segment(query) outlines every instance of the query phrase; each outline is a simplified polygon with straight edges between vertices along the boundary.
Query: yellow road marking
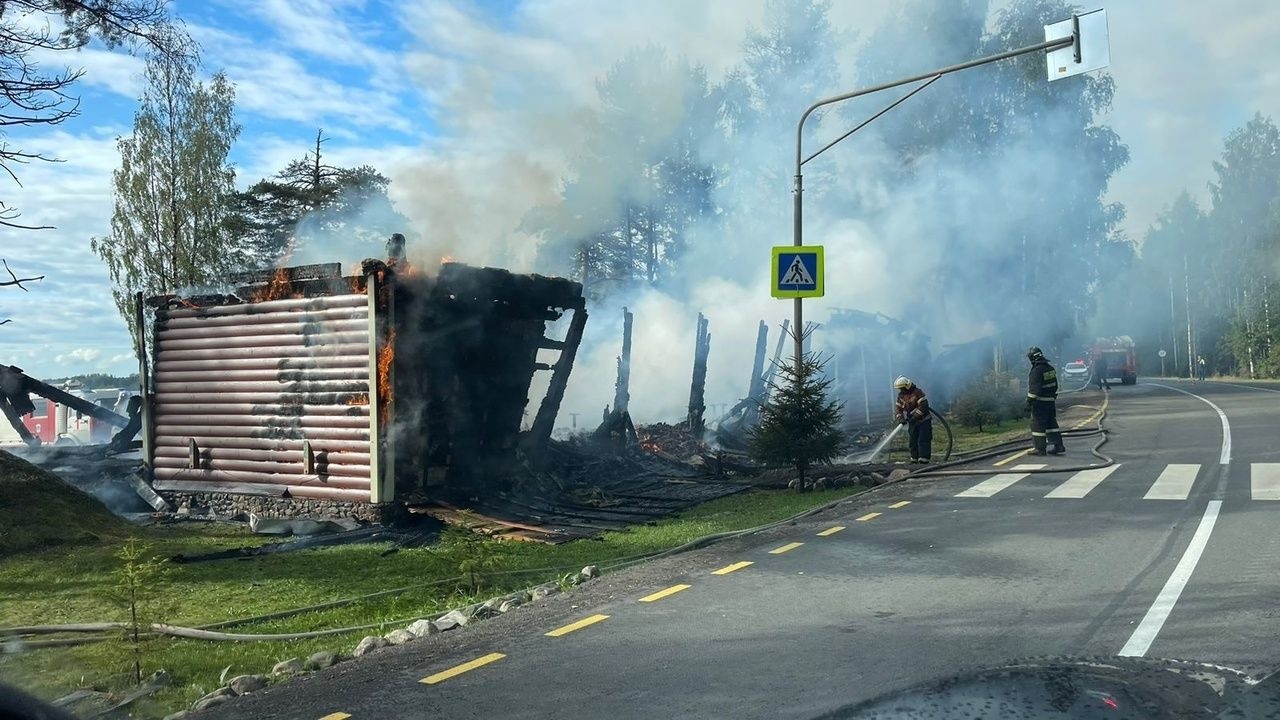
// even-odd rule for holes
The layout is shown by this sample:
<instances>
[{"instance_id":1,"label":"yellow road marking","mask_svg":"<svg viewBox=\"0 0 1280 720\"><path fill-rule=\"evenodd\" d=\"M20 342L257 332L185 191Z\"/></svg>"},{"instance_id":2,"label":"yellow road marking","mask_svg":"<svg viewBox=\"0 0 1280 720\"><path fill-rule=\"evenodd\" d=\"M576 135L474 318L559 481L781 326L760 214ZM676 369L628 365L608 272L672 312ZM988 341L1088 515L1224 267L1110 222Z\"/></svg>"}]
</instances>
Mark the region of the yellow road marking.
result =
<instances>
[{"instance_id":1,"label":"yellow road marking","mask_svg":"<svg viewBox=\"0 0 1280 720\"><path fill-rule=\"evenodd\" d=\"M891 509L898 509L904 507L912 502L908 500L904 500L893 504L888 507Z\"/></svg>"},{"instance_id":2,"label":"yellow road marking","mask_svg":"<svg viewBox=\"0 0 1280 720\"><path fill-rule=\"evenodd\" d=\"M319 720L346 720L352 717L350 714L343 712L335 712L321 717Z\"/></svg>"},{"instance_id":3,"label":"yellow road marking","mask_svg":"<svg viewBox=\"0 0 1280 720\"><path fill-rule=\"evenodd\" d=\"M712 574L717 575L725 575L752 565L753 561L740 561L714 571Z\"/></svg>"},{"instance_id":4,"label":"yellow road marking","mask_svg":"<svg viewBox=\"0 0 1280 720\"><path fill-rule=\"evenodd\" d=\"M769 551L769 554L782 554L790 551L802 546L805 543L799 542L792 542Z\"/></svg>"},{"instance_id":5,"label":"yellow road marking","mask_svg":"<svg viewBox=\"0 0 1280 720\"><path fill-rule=\"evenodd\" d=\"M483 666L505 658L505 654L495 652L478 658L423 678L420 682L429 685L436 684Z\"/></svg>"},{"instance_id":6,"label":"yellow road marking","mask_svg":"<svg viewBox=\"0 0 1280 720\"><path fill-rule=\"evenodd\" d=\"M995 466L1002 466L1017 459L1026 455L1032 451L1032 448L1028 448L1018 452L1008 457L994 463Z\"/></svg>"},{"instance_id":7,"label":"yellow road marking","mask_svg":"<svg viewBox=\"0 0 1280 720\"><path fill-rule=\"evenodd\" d=\"M877 512L871 512L860 517L855 520L861 522L869 521L879 516L883 513Z\"/></svg>"},{"instance_id":8,"label":"yellow road marking","mask_svg":"<svg viewBox=\"0 0 1280 720\"><path fill-rule=\"evenodd\" d=\"M817 533L818 536L829 536L839 532L847 528L844 526L834 526L825 530L824 530Z\"/></svg>"},{"instance_id":9,"label":"yellow road marking","mask_svg":"<svg viewBox=\"0 0 1280 720\"><path fill-rule=\"evenodd\" d=\"M609 615L597 614L566 625L546 633L545 636L550 637L560 637L589 626L600 622L609 618Z\"/></svg>"},{"instance_id":10,"label":"yellow road marking","mask_svg":"<svg viewBox=\"0 0 1280 720\"><path fill-rule=\"evenodd\" d=\"M638 601L643 602L654 602L662 599L692 587L687 584L677 584L642 598Z\"/></svg>"},{"instance_id":11,"label":"yellow road marking","mask_svg":"<svg viewBox=\"0 0 1280 720\"><path fill-rule=\"evenodd\" d=\"M1104 396L1104 401L1101 407L1092 415L1076 425L1071 429L1079 429L1089 424L1102 415L1107 409L1109 405L1110 394L1109 393Z\"/></svg>"}]
</instances>

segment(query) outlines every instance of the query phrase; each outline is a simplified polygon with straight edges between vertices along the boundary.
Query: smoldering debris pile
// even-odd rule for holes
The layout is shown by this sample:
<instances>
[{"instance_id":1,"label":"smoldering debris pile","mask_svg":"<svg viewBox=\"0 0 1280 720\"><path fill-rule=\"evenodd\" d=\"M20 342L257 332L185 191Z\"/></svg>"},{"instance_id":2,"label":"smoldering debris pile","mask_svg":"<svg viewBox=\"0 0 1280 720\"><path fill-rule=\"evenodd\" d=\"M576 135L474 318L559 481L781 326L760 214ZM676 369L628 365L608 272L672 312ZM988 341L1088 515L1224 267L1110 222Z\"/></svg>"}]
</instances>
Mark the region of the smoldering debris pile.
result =
<instances>
[{"instance_id":1,"label":"smoldering debris pile","mask_svg":"<svg viewBox=\"0 0 1280 720\"><path fill-rule=\"evenodd\" d=\"M536 466L529 463L512 475L509 491L482 494L454 492L433 496L430 501L411 507L411 512L427 514L449 523L466 525L482 533L512 539L558 543L657 520L706 501L740 492L750 487L709 469L634 447L619 449L602 445L589 435L549 444L543 462Z\"/></svg>"}]
</instances>

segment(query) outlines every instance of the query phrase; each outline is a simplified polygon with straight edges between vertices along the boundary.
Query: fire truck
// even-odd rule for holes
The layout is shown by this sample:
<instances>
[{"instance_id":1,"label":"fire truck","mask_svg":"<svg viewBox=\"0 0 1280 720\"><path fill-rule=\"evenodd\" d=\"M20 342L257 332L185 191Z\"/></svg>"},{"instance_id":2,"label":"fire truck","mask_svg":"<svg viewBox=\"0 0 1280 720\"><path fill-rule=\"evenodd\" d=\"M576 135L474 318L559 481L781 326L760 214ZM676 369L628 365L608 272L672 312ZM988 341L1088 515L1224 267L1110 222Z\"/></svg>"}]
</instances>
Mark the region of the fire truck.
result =
<instances>
[{"instance_id":1,"label":"fire truck","mask_svg":"<svg viewBox=\"0 0 1280 720\"><path fill-rule=\"evenodd\" d=\"M35 411L22 417L22 423L33 436L39 439L41 444L63 445L68 444L107 444L119 428L84 412L42 397L30 398ZM128 397L138 394L136 390L108 389L85 390L74 384L64 384L60 388L69 394L121 415L127 414ZM0 416L0 445L11 444L22 444L22 439Z\"/></svg>"},{"instance_id":2,"label":"fire truck","mask_svg":"<svg viewBox=\"0 0 1280 720\"><path fill-rule=\"evenodd\" d=\"M1129 385L1135 384L1137 380L1137 356L1135 343L1130 336L1098 337L1090 350L1090 367L1095 375L1104 371L1106 380L1119 379L1122 384Z\"/></svg>"}]
</instances>

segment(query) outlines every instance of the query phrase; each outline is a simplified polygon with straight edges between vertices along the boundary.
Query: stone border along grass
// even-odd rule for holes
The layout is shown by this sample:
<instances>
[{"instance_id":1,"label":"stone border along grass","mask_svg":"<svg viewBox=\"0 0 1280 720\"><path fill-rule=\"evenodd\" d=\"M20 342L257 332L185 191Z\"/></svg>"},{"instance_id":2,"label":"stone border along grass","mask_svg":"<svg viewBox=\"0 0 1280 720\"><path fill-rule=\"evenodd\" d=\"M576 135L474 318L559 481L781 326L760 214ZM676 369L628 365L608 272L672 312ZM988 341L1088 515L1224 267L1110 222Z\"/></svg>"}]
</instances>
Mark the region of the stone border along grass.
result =
<instances>
[{"instance_id":1,"label":"stone border along grass","mask_svg":"<svg viewBox=\"0 0 1280 720\"><path fill-rule=\"evenodd\" d=\"M348 656L328 650L315 652L304 661L297 657L278 662L268 674L241 675L227 680L226 684L194 701L189 709L165 716L164 720L181 720L191 711L198 711L224 703L235 697L263 689L271 682L281 682L307 671L323 670L345 660L359 658L385 647L402 645L424 637L438 634L501 615L523 605L541 600L561 592L564 585L576 586L599 577L600 571L596 565L587 565L580 572L568 574L561 582L549 582L534 586L526 590L507 594L424 618L415 620L403 628L394 629L382 636L364 636Z\"/></svg>"},{"instance_id":2,"label":"stone border along grass","mask_svg":"<svg viewBox=\"0 0 1280 720\"><path fill-rule=\"evenodd\" d=\"M484 601L412 621L405 627L392 630L382 636L364 636L352 651L349 659L362 657L384 647L400 645L502 615L523 605L541 600L561 592L565 586L572 587L600 577L597 565L587 565L580 572L567 574L561 581L540 584L525 590L494 597ZM277 662L269 674L241 675L232 678L224 685L194 701L190 708L165 716L163 720L182 720L192 711L198 711L224 703L235 697L265 688L271 682L282 682L303 672L323 670L345 660L347 656L327 650L314 653L304 661L296 657ZM698 549L722 540L760 532L816 514L874 490L898 482L892 479L876 487L861 487L856 491L781 519L754 527L717 533L693 539L681 545L638 558L615 560L611 567L621 567Z\"/></svg>"}]
</instances>

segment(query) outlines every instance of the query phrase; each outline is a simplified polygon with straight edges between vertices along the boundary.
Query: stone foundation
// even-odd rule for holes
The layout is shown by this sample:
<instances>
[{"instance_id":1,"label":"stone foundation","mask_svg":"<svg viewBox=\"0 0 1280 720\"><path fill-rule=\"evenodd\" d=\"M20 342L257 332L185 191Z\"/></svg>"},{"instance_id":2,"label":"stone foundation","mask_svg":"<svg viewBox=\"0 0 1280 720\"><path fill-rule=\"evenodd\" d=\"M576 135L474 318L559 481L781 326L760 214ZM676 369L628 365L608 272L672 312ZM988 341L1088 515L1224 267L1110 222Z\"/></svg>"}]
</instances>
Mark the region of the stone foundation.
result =
<instances>
[{"instance_id":1,"label":"stone foundation","mask_svg":"<svg viewBox=\"0 0 1280 720\"><path fill-rule=\"evenodd\" d=\"M282 518L306 517L313 518L349 518L365 522L382 523L393 521L403 509L399 504L384 504L378 505L318 499L283 498L266 496L222 493L196 493L159 491L160 495L177 508L187 507L192 515L213 515L221 517L247 517L250 512L261 517Z\"/></svg>"}]
</instances>

